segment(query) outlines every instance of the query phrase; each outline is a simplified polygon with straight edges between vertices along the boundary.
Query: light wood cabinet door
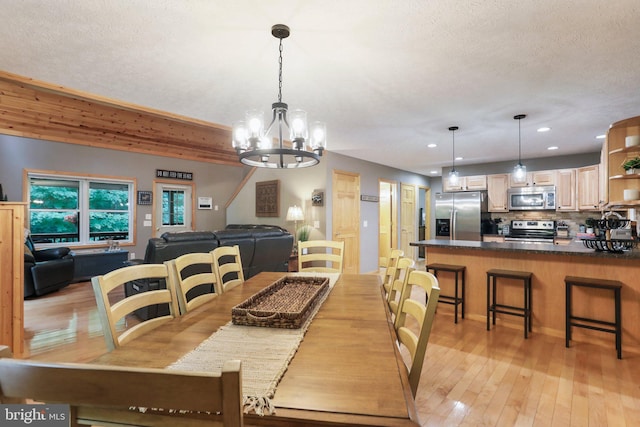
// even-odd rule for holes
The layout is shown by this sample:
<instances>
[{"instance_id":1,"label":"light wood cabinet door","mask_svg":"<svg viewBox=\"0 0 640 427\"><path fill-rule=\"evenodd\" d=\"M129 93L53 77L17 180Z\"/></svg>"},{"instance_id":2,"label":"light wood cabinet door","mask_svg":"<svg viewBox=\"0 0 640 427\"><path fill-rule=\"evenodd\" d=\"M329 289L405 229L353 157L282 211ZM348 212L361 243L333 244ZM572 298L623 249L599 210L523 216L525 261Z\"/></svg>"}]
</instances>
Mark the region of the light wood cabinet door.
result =
<instances>
[{"instance_id":1,"label":"light wood cabinet door","mask_svg":"<svg viewBox=\"0 0 640 427\"><path fill-rule=\"evenodd\" d=\"M524 182L516 182L514 178L514 174L508 174L508 188L512 188L523 187L531 186L532 179L532 175L529 171L526 175L526 178Z\"/></svg>"},{"instance_id":2,"label":"light wood cabinet door","mask_svg":"<svg viewBox=\"0 0 640 427\"><path fill-rule=\"evenodd\" d=\"M556 211L577 211L576 194L576 169L565 169L563 170L558 170L556 174Z\"/></svg>"},{"instance_id":3,"label":"light wood cabinet door","mask_svg":"<svg viewBox=\"0 0 640 427\"><path fill-rule=\"evenodd\" d=\"M469 191L481 191L487 189L487 179L486 175L480 175L476 176L470 176L466 177L466 184L465 189Z\"/></svg>"},{"instance_id":4,"label":"light wood cabinet door","mask_svg":"<svg viewBox=\"0 0 640 427\"><path fill-rule=\"evenodd\" d=\"M465 189L466 185L466 177L459 177L457 184L453 185L449 182L448 177L449 176L443 176L442 180L443 190L445 192L449 192L462 191Z\"/></svg>"},{"instance_id":5,"label":"light wood cabinet door","mask_svg":"<svg viewBox=\"0 0 640 427\"><path fill-rule=\"evenodd\" d=\"M487 175L488 205L488 212L508 212L507 194L509 178L508 174Z\"/></svg>"},{"instance_id":6,"label":"light wood cabinet door","mask_svg":"<svg viewBox=\"0 0 640 427\"><path fill-rule=\"evenodd\" d=\"M578 208L580 210L598 210L600 204L599 165L594 165L577 169L577 186Z\"/></svg>"},{"instance_id":7,"label":"light wood cabinet door","mask_svg":"<svg viewBox=\"0 0 640 427\"><path fill-rule=\"evenodd\" d=\"M550 170L548 171L536 171L531 173L532 185L535 186L552 186L556 185L556 170Z\"/></svg>"}]
</instances>

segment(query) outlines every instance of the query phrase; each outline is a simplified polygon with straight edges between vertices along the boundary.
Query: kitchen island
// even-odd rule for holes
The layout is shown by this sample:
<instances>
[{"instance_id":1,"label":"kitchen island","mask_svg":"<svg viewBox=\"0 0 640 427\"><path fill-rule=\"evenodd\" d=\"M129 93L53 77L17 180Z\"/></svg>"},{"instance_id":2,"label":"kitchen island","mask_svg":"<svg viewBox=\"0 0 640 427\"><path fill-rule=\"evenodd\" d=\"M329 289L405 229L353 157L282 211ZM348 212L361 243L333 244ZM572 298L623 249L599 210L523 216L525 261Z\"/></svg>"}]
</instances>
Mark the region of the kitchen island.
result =
<instances>
[{"instance_id":1,"label":"kitchen island","mask_svg":"<svg viewBox=\"0 0 640 427\"><path fill-rule=\"evenodd\" d=\"M439 263L465 265L467 282L465 300L466 317L475 320L486 321L486 271L493 268L533 272L532 291L532 313L533 333L564 337L565 329L565 275L617 280L623 283L622 295L623 351L633 349L640 350L640 248L619 253L597 251L584 247L579 241L566 245L519 243L504 243L451 240L421 240L410 245L425 248L426 264ZM574 289L573 306L574 315L614 320L613 303L609 291ZM522 284L504 279L499 297L507 304L522 306ZM574 328L573 341L601 340L615 349L612 335L594 331ZM450 275L441 274L439 278L443 295L453 295L453 282ZM520 319L509 316L498 317L499 324L522 328Z\"/></svg>"}]
</instances>

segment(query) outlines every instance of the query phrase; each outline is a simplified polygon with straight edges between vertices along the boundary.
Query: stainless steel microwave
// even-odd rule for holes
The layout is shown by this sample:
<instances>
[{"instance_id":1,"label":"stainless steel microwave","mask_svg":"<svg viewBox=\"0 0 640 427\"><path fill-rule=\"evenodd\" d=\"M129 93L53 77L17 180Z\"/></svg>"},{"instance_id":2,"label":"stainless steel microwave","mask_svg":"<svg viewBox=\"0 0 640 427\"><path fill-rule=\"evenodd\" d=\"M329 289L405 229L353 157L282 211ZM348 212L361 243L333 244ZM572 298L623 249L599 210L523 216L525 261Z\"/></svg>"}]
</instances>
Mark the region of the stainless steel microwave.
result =
<instances>
[{"instance_id":1,"label":"stainless steel microwave","mask_svg":"<svg viewBox=\"0 0 640 427\"><path fill-rule=\"evenodd\" d=\"M546 186L544 187L530 187L512 188L508 190L508 206L509 210L556 210L556 191L554 186Z\"/></svg>"}]
</instances>

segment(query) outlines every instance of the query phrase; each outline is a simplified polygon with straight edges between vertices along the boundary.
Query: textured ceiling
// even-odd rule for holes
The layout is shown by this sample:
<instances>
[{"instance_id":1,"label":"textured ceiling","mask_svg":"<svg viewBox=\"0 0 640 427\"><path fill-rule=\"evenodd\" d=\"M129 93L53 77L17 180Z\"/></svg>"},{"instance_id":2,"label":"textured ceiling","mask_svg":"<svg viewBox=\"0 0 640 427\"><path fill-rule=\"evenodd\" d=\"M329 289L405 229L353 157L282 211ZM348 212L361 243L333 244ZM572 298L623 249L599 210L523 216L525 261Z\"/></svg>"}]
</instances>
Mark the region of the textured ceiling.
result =
<instances>
[{"instance_id":1,"label":"textured ceiling","mask_svg":"<svg viewBox=\"0 0 640 427\"><path fill-rule=\"evenodd\" d=\"M310 120L327 121L330 151L425 174L451 165L452 147L449 126L457 125L455 155L464 157L457 165L518 159L518 126L513 116L522 112L522 159L599 151L602 141L594 139L614 122L640 114L640 2L636 0L459 0L296 0L199 0L40 0L0 0L0 70L127 102L225 125L242 118L246 109L261 108L268 114L272 103L277 100L277 67L278 41L269 34L272 24L282 23L291 27L292 36L284 40L283 100L293 107L307 110ZM547 133L535 132L541 125L553 128ZM560 147L556 152L546 148L553 145Z\"/></svg>"}]
</instances>

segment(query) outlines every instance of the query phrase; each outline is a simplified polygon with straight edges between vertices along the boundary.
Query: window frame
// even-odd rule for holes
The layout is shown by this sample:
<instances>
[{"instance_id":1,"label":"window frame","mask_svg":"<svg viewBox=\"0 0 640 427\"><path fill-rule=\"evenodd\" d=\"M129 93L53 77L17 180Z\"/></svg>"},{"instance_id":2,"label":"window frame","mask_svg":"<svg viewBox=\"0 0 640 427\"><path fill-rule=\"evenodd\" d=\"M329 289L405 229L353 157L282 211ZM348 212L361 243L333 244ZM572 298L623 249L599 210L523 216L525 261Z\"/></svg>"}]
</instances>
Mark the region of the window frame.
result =
<instances>
[{"instance_id":1,"label":"window frame","mask_svg":"<svg viewBox=\"0 0 640 427\"><path fill-rule=\"evenodd\" d=\"M136 244L136 209L137 179L132 177L112 176L41 170L29 170L25 169L23 179L23 198L26 202L27 208L25 223L26 229L31 227L31 203L30 196L32 179L69 180L79 183L78 213L81 226L78 230L79 242L51 243L37 243L38 248L58 247L62 244L71 248L97 248L109 246L108 240L90 240L90 213L105 211L101 209L89 209L89 191L92 183L119 184L128 186L128 209L117 212L127 213L129 217L128 236L127 240L117 240L121 246L132 246Z\"/></svg>"}]
</instances>

